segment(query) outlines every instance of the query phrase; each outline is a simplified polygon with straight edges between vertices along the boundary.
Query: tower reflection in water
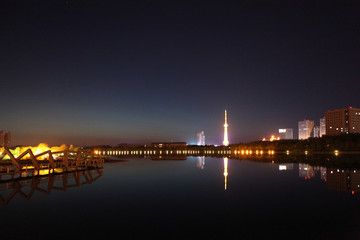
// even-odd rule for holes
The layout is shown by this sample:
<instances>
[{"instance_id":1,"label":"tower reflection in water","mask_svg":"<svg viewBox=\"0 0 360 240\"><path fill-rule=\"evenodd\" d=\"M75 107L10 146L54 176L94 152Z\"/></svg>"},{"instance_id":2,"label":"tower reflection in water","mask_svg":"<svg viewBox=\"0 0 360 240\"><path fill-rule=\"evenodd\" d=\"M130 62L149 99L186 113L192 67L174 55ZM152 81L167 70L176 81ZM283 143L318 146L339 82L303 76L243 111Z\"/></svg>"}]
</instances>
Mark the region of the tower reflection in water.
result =
<instances>
[{"instance_id":1,"label":"tower reflection in water","mask_svg":"<svg viewBox=\"0 0 360 240\"><path fill-rule=\"evenodd\" d=\"M8 204L14 196L18 194L26 200L30 200L35 191L37 191L46 194L50 194L52 190L58 190L65 191L69 188L74 187L79 187L86 184L90 184L102 176L103 168L98 168L96 169L92 169L77 171L70 172L66 172L59 174L51 174L43 176L38 176L30 178L25 178L14 180L10 180L0 181L0 201L2 205Z\"/></svg>"},{"instance_id":2,"label":"tower reflection in water","mask_svg":"<svg viewBox=\"0 0 360 240\"><path fill-rule=\"evenodd\" d=\"M228 169L228 157L224 157L223 159L224 165L224 169L223 173L224 177L224 189L227 190L227 185ZM205 165L205 156L199 156L201 157L197 157L197 167L202 170L204 169Z\"/></svg>"},{"instance_id":3,"label":"tower reflection in water","mask_svg":"<svg viewBox=\"0 0 360 240\"><path fill-rule=\"evenodd\" d=\"M225 179L224 180L224 189L227 190L227 184L228 168L228 158L226 157L223 158L224 162L224 172L223 174Z\"/></svg>"}]
</instances>

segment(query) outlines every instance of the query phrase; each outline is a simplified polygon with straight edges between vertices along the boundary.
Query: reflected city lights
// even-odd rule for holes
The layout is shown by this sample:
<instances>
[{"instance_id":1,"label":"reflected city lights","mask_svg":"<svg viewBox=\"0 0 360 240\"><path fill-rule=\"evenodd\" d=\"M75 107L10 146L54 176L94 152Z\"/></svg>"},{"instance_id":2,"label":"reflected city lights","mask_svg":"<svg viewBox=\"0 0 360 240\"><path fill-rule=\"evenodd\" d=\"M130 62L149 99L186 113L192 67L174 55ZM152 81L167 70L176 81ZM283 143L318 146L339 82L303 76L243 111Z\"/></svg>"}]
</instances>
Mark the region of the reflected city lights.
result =
<instances>
[{"instance_id":1,"label":"reflected city lights","mask_svg":"<svg viewBox=\"0 0 360 240\"><path fill-rule=\"evenodd\" d=\"M224 189L227 190L227 184L228 168L228 158L226 157L223 158L224 162L224 172L223 174L225 179L224 180Z\"/></svg>"},{"instance_id":2,"label":"reflected city lights","mask_svg":"<svg viewBox=\"0 0 360 240\"><path fill-rule=\"evenodd\" d=\"M285 165L279 165L279 169L280 171L287 170L287 166Z\"/></svg>"},{"instance_id":3,"label":"reflected city lights","mask_svg":"<svg viewBox=\"0 0 360 240\"><path fill-rule=\"evenodd\" d=\"M30 200L35 192L38 192L47 194L51 194L53 189L54 190L66 191L70 188L76 187L80 187L86 184L90 184L102 176L103 168L98 168L96 169L89 169L69 172L65 172L61 169L47 169L36 171L32 175L26 174L29 172L21 172L20 174L21 178L17 179L0 179L0 202L2 205L6 205L17 195L21 196L26 200Z\"/></svg>"},{"instance_id":4,"label":"reflected city lights","mask_svg":"<svg viewBox=\"0 0 360 240\"><path fill-rule=\"evenodd\" d=\"M205 163L205 156L201 156L197 158L197 167L202 170L204 169Z\"/></svg>"}]
</instances>

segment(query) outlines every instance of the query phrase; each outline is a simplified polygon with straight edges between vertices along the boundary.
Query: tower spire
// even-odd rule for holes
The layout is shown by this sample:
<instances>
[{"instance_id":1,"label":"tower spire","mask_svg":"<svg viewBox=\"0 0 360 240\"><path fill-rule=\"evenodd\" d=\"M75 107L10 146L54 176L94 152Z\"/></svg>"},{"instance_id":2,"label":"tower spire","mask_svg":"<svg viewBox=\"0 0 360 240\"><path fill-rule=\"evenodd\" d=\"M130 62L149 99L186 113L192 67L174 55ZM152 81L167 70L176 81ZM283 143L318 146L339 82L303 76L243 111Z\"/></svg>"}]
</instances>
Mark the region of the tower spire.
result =
<instances>
[{"instance_id":1,"label":"tower spire","mask_svg":"<svg viewBox=\"0 0 360 240\"><path fill-rule=\"evenodd\" d=\"M224 137L223 144L224 146L228 146L229 145L228 136L228 131L227 116L227 112L225 109L225 116L224 131Z\"/></svg>"}]
</instances>

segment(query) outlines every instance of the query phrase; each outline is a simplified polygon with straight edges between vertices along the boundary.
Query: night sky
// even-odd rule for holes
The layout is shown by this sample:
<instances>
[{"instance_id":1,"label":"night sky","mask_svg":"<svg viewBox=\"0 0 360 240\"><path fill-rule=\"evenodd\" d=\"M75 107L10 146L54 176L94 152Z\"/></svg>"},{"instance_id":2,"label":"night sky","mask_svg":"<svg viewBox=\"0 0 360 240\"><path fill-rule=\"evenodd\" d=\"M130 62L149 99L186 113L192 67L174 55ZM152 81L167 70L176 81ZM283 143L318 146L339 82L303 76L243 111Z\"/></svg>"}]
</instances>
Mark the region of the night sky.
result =
<instances>
[{"instance_id":1,"label":"night sky","mask_svg":"<svg viewBox=\"0 0 360 240\"><path fill-rule=\"evenodd\" d=\"M84 145L130 143L145 143L157 141L184 141L195 144L197 131L205 131L207 144L221 144L223 135L224 109L228 110L230 143L253 141L277 132L278 128L293 128L297 137L297 121L304 119L314 120L317 125L326 110L349 107L360 107L360 1L209 1L138 1L74 0L60 1L2 0L0 4L0 60L1 102L0 129L12 132L12 144L34 145L43 142L53 145L65 144Z\"/></svg>"}]
</instances>

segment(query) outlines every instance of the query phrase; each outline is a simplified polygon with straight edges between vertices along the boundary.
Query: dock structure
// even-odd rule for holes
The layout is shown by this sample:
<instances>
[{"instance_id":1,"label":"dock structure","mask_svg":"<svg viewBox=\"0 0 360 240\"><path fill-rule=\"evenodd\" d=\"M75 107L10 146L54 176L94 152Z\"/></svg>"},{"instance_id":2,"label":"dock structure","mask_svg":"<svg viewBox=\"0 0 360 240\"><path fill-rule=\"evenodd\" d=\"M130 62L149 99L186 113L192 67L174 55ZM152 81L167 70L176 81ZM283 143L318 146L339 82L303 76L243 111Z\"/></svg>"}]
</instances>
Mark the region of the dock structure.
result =
<instances>
[{"instance_id":1,"label":"dock structure","mask_svg":"<svg viewBox=\"0 0 360 240\"><path fill-rule=\"evenodd\" d=\"M17 156L14 155L9 148L4 148L4 149L0 156L0 181L4 175L10 175L11 180L17 177L27 177L29 172L34 176L39 174L43 175L60 172L65 172L97 168L101 168L104 163L104 159L99 155L89 150L85 150L69 151L71 150L57 151L53 152L50 150L35 154L30 148L21 153Z\"/></svg>"}]
</instances>

